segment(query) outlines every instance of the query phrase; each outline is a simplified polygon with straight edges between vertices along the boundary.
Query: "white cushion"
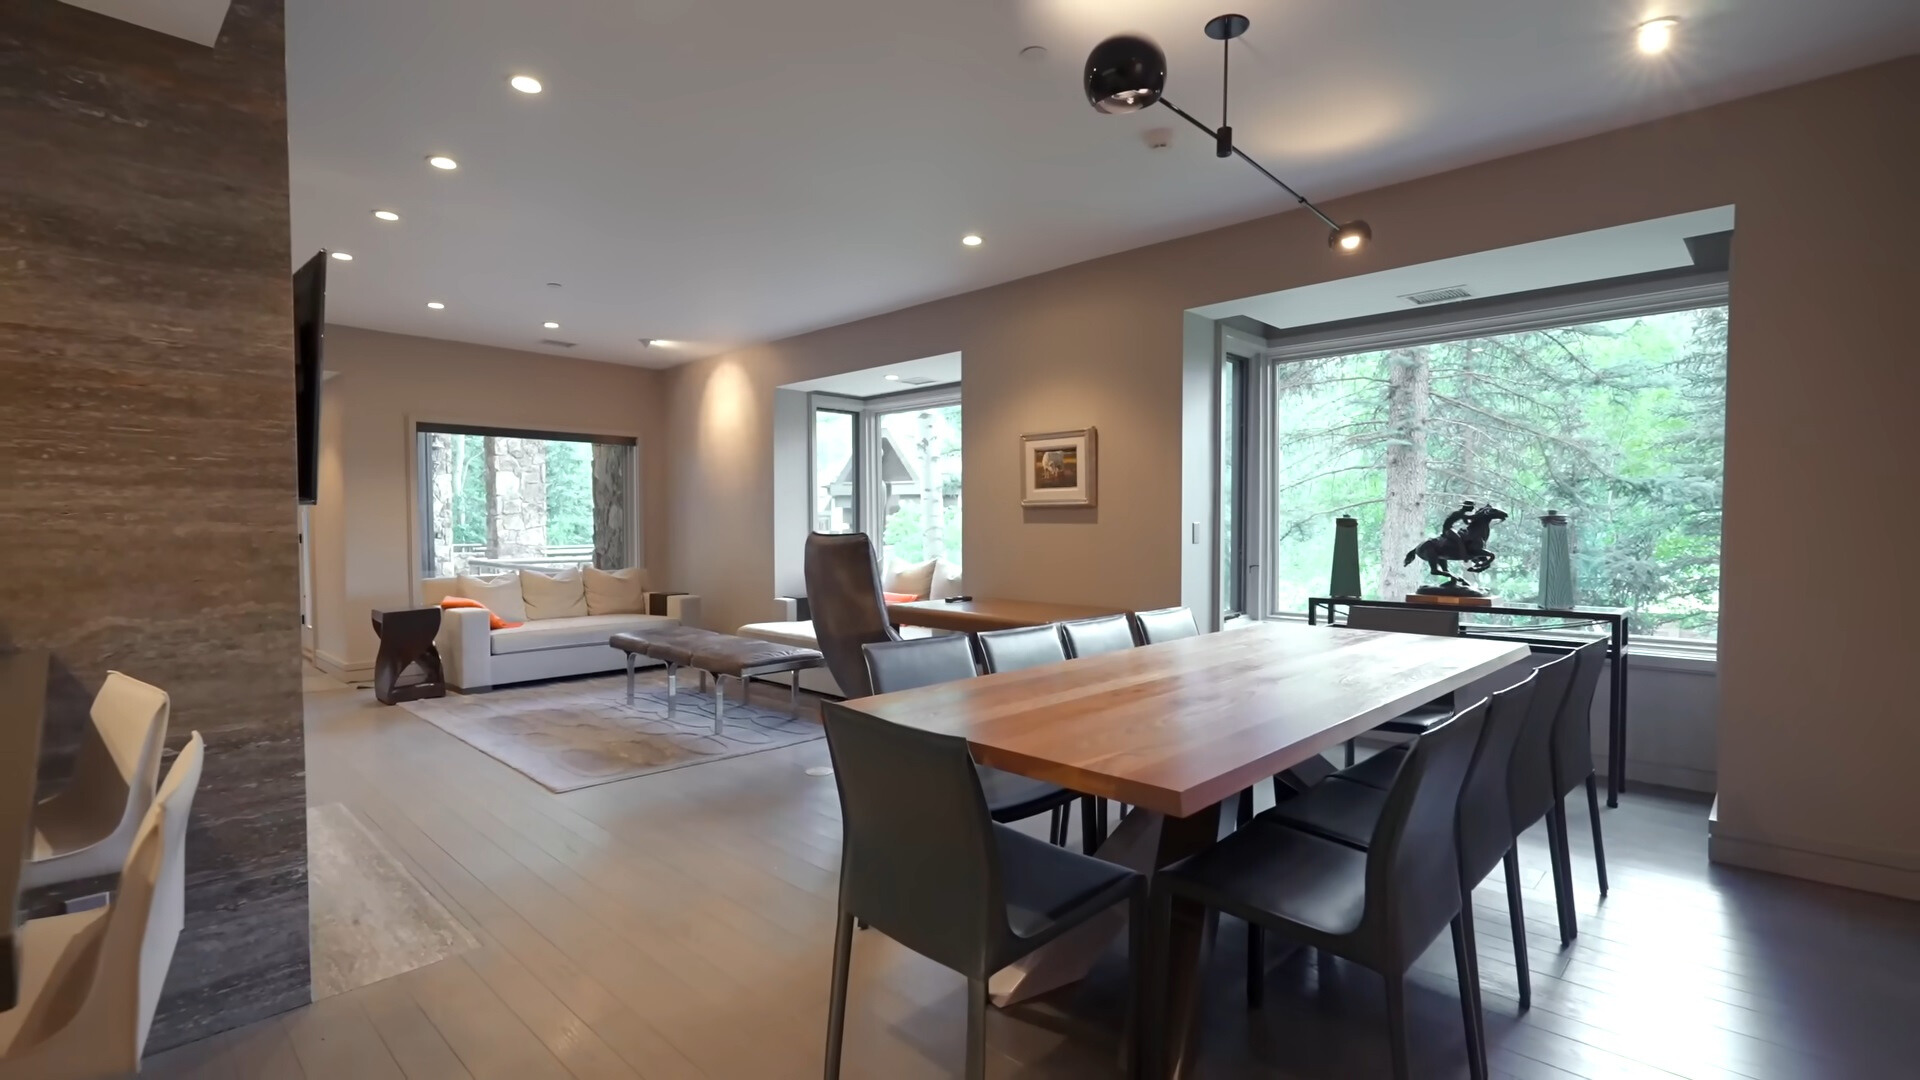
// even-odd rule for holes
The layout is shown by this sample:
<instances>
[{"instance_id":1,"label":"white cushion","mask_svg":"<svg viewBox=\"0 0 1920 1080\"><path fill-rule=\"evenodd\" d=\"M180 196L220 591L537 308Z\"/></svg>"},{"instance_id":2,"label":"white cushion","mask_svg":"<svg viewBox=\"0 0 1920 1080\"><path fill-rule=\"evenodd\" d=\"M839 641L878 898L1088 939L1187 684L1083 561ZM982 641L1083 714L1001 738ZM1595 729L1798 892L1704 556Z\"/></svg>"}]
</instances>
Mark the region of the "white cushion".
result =
<instances>
[{"instance_id":1,"label":"white cushion","mask_svg":"<svg viewBox=\"0 0 1920 1080\"><path fill-rule=\"evenodd\" d=\"M423 579L420 584L421 603L425 606L438 606L440 600L449 595L460 595L455 591L457 579L453 577Z\"/></svg>"},{"instance_id":2,"label":"white cushion","mask_svg":"<svg viewBox=\"0 0 1920 1080\"><path fill-rule=\"evenodd\" d=\"M933 559L920 564L906 564L898 562L890 562L883 580L883 591L888 593L909 594L918 599L929 599L938 559Z\"/></svg>"},{"instance_id":3,"label":"white cushion","mask_svg":"<svg viewBox=\"0 0 1920 1080\"><path fill-rule=\"evenodd\" d=\"M519 578L522 597L525 605L526 617L529 621L542 621L560 618L582 617L589 615L582 574L577 568L549 574L528 570L520 571Z\"/></svg>"},{"instance_id":4,"label":"white cushion","mask_svg":"<svg viewBox=\"0 0 1920 1080\"><path fill-rule=\"evenodd\" d=\"M587 614L594 615L632 613L645 613L645 584L643 571L637 568L607 571L589 567L583 570Z\"/></svg>"},{"instance_id":5,"label":"white cushion","mask_svg":"<svg viewBox=\"0 0 1920 1080\"><path fill-rule=\"evenodd\" d=\"M462 575L456 577L452 595L474 600L482 604L495 615L508 622L524 622L528 617L522 598L522 588L518 574L510 573L486 578Z\"/></svg>"},{"instance_id":6,"label":"white cushion","mask_svg":"<svg viewBox=\"0 0 1920 1080\"><path fill-rule=\"evenodd\" d=\"M945 558L937 560L938 565L932 579L930 599L940 599L966 595L961 566Z\"/></svg>"},{"instance_id":7,"label":"white cushion","mask_svg":"<svg viewBox=\"0 0 1920 1080\"><path fill-rule=\"evenodd\" d=\"M677 624L674 620L663 617L634 614L620 614L530 621L519 627L493 631L490 635L492 653L498 655L549 649L597 645L605 646L612 634Z\"/></svg>"},{"instance_id":8,"label":"white cushion","mask_svg":"<svg viewBox=\"0 0 1920 1080\"><path fill-rule=\"evenodd\" d=\"M766 622L740 626L736 635L780 644L804 648L817 649L817 638L811 620Z\"/></svg>"}]
</instances>

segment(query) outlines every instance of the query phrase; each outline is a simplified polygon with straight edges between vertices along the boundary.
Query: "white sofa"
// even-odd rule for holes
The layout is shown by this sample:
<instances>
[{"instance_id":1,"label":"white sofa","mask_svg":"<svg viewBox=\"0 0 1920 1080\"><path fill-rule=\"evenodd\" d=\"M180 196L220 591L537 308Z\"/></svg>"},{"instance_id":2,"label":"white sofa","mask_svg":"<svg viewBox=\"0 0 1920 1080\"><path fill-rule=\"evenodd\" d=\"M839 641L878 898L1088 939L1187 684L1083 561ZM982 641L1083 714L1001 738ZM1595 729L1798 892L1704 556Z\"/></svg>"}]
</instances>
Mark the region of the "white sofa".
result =
<instances>
[{"instance_id":1,"label":"white sofa","mask_svg":"<svg viewBox=\"0 0 1920 1080\"><path fill-rule=\"evenodd\" d=\"M436 640L449 686L468 692L483 691L496 686L557 677L625 670L626 654L607 645L611 634L662 626L697 623L700 598L692 593L662 596L642 592L641 609L653 609L657 598L665 614L653 615L630 611L542 618L532 611L521 626L490 630L490 611L478 608L446 608ZM464 595L456 578L434 578L421 581L421 603L436 606L444 597ZM485 580L497 585L518 575L499 575ZM638 666L653 666L659 662L638 657Z\"/></svg>"},{"instance_id":2,"label":"white sofa","mask_svg":"<svg viewBox=\"0 0 1920 1080\"><path fill-rule=\"evenodd\" d=\"M922 599L941 599L965 594L960 565L947 560L939 559L917 566L892 566L883 577L883 592L910 593ZM792 597L775 597L772 620L742 625L736 632L740 636L793 646L818 649L818 643L811 620L798 618L802 600ZM845 697L827 667L799 671L799 684L802 689L834 697ZM901 627L898 632L905 638L934 636L937 632L923 627Z\"/></svg>"}]
</instances>

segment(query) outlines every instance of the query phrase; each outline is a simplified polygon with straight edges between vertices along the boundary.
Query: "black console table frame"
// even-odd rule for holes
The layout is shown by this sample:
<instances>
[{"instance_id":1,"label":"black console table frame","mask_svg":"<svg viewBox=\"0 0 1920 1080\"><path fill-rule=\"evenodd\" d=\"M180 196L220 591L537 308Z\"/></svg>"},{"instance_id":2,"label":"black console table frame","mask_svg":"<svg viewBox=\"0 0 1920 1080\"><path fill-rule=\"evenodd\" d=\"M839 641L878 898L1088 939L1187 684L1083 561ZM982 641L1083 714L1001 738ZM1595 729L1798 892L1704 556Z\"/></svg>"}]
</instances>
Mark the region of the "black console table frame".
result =
<instances>
[{"instance_id":1,"label":"black console table frame","mask_svg":"<svg viewBox=\"0 0 1920 1080\"><path fill-rule=\"evenodd\" d=\"M1454 610L1463 615L1504 615L1560 620L1564 622L1608 627L1609 674L1608 807L1617 807L1619 795L1626 790L1626 755L1628 735L1628 653L1630 642L1630 618L1626 609L1597 607L1551 608L1529 604L1496 604L1489 606L1445 605L1396 600L1337 597L1313 597L1308 599L1308 624L1317 624L1324 608L1327 624L1333 624L1335 608L1369 607ZM1566 639L1528 631L1524 628L1473 627L1463 623L1462 632L1466 635L1513 641L1539 647L1569 649Z\"/></svg>"}]
</instances>

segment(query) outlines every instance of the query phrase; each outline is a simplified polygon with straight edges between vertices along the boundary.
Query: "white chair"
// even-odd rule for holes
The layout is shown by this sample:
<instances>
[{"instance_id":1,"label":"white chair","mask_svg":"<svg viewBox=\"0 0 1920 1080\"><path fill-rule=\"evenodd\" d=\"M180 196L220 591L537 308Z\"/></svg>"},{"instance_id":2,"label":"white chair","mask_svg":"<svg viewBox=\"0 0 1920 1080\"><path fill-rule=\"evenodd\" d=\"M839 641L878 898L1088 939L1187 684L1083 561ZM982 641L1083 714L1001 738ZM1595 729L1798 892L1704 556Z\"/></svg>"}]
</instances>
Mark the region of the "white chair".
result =
<instances>
[{"instance_id":1,"label":"white chair","mask_svg":"<svg viewBox=\"0 0 1920 1080\"><path fill-rule=\"evenodd\" d=\"M119 872L127 857L136 832L154 798L170 709L166 692L118 672L109 672L91 707L91 725L80 750L71 783L34 807L30 860L22 867L20 888L25 890Z\"/></svg>"},{"instance_id":2,"label":"white chair","mask_svg":"<svg viewBox=\"0 0 1920 1080\"><path fill-rule=\"evenodd\" d=\"M156 800L140 822L112 902L105 907L29 921L18 936L23 965L19 1006L0 1014L0 1080L90 1080L137 1071L183 921L185 836L193 798L201 776L204 746L196 731L176 759Z\"/></svg>"}]
</instances>

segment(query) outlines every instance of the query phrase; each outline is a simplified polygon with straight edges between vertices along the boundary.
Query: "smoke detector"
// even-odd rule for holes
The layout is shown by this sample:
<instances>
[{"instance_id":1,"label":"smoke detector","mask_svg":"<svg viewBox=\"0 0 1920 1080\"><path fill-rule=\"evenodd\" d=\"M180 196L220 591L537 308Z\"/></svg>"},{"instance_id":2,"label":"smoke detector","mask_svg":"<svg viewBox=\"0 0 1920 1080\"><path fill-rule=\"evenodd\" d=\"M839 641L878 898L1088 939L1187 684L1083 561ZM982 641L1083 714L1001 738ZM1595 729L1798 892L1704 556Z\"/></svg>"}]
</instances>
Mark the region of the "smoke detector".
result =
<instances>
[{"instance_id":1,"label":"smoke detector","mask_svg":"<svg viewBox=\"0 0 1920 1080\"><path fill-rule=\"evenodd\" d=\"M1168 148L1172 142L1173 132L1170 127L1157 127L1143 132L1143 139L1148 147L1156 150Z\"/></svg>"}]
</instances>

